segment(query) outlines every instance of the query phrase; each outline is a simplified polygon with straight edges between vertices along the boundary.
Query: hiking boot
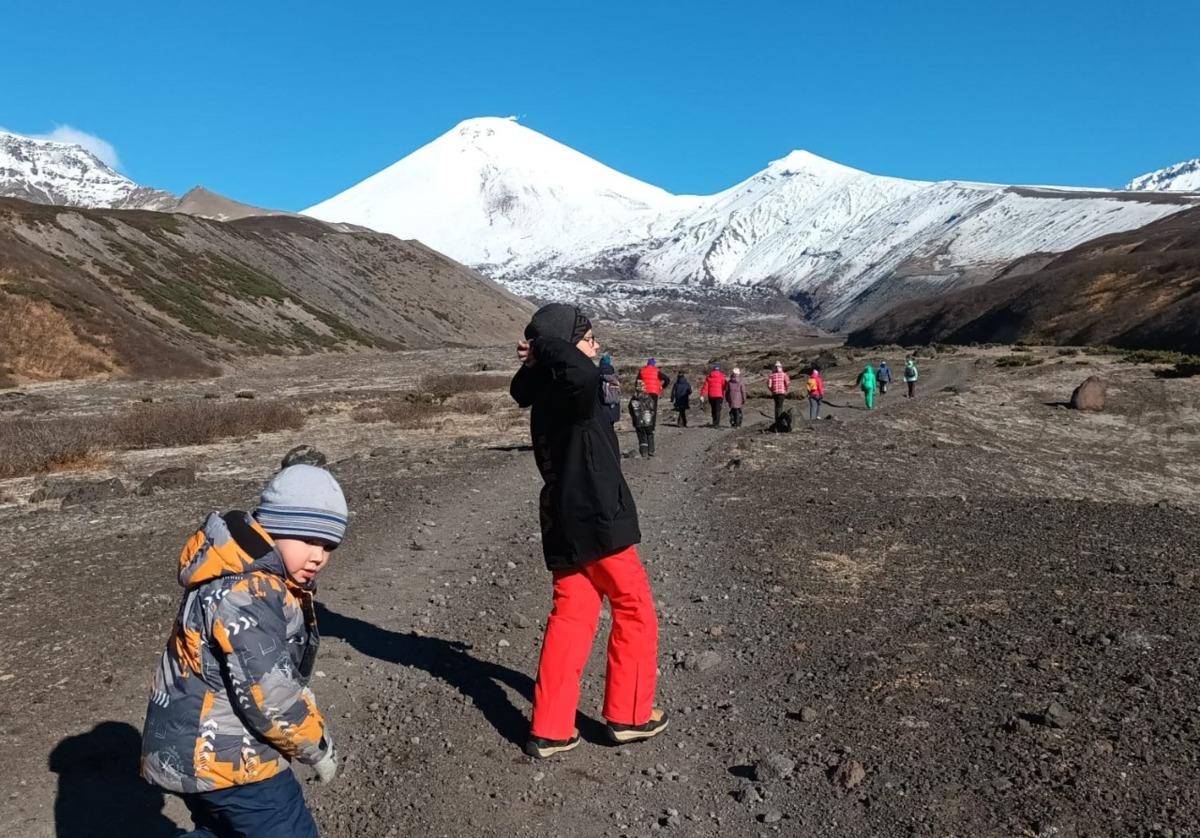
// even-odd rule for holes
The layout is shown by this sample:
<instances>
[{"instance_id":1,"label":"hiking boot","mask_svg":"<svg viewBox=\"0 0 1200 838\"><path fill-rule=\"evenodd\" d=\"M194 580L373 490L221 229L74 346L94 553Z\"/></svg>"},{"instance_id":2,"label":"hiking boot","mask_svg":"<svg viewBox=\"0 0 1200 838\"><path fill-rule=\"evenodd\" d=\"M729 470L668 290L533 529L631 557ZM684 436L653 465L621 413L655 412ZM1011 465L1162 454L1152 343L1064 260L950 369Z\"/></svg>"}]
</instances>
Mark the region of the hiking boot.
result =
<instances>
[{"instance_id":1,"label":"hiking boot","mask_svg":"<svg viewBox=\"0 0 1200 838\"><path fill-rule=\"evenodd\" d=\"M610 738L614 741L620 743L626 743L644 740L656 736L668 727L668 719L666 711L659 709L654 709L649 720L645 723L640 725L624 725L609 722L607 726Z\"/></svg>"},{"instance_id":2,"label":"hiking boot","mask_svg":"<svg viewBox=\"0 0 1200 838\"><path fill-rule=\"evenodd\" d=\"M562 740L552 740L531 735L523 749L526 754L534 758L543 759L571 750L578 746L580 742L580 736L577 729L570 739Z\"/></svg>"}]
</instances>

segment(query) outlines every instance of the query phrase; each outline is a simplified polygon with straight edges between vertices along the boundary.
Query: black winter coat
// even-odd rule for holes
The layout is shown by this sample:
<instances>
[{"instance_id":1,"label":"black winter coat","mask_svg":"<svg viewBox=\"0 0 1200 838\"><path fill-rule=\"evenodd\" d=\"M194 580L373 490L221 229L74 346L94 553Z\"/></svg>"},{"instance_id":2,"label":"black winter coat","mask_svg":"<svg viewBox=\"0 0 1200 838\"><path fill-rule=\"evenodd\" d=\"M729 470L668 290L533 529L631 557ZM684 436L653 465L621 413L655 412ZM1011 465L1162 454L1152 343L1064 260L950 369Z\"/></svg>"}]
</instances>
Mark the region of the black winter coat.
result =
<instances>
[{"instance_id":1,"label":"black winter coat","mask_svg":"<svg viewBox=\"0 0 1200 838\"><path fill-rule=\"evenodd\" d=\"M621 472L619 444L611 422L603 415L597 367L578 348L558 338L538 337L530 343L537 363L521 367L512 380L509 392L520 407L532 407L530 425L536 463L545 481L539 498L544 559L549 570L576 568L640 542L640 531L633 496Z\"/></svg>"}]
</instances>

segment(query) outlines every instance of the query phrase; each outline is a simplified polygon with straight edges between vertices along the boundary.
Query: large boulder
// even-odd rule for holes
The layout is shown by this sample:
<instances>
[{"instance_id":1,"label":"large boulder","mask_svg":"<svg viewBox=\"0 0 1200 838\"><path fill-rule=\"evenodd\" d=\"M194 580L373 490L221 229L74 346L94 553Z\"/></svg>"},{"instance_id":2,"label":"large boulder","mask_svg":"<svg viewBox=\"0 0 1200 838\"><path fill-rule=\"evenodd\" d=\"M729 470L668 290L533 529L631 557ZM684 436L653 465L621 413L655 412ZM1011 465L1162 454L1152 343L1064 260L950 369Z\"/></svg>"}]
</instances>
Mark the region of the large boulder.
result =
<instances>
[{"instance_id":1,"label":"large boulder","mask_svg":"<svg viewBox=\"0 0 1200 838\"><path fill-rule=\"evenodd\" d=\"M136 491L137 496L151 496L159 492L179 489L191 486L196 483L196 474L194 469L186 467L172 467L160 470L151 475L140 484Z\"/></svg>"},{"instance_id":2,"label":"large boulder","mask_svg":"<svg viewBox=\"0 0 1200 838\"><path fill-rule=\"evenodd\" d=\"M1104 411L1107 391L1107 385L1102 379L1092 376L1087 379L1074 390L1070 399L1069 407L1076 410L1093 411Z\"/></svg>"},{"instance_id":3,"label":"large boulder","mask_svg":"<svg viewBox=\"0 0 1200 838\"><path fill-rule=\"evenodd\" d=\"M112 478L71 489L63 498L61 505L64 508L80 505L87 505L126 496L126 490L121 480L117 478Z\"/></svg>"},{"instance_id":4,"label":"large boulder","mask_svg":"<svg viewBox=\"0 0 1200 838\"><path fill-rule=\"evenodd\" d=\"M286 468L298 464L304 464L321 467L326 466L327 458L325 454L313 446L305 444L294 447L282 458L281 467Z\"/></svg>"}]
</instances>

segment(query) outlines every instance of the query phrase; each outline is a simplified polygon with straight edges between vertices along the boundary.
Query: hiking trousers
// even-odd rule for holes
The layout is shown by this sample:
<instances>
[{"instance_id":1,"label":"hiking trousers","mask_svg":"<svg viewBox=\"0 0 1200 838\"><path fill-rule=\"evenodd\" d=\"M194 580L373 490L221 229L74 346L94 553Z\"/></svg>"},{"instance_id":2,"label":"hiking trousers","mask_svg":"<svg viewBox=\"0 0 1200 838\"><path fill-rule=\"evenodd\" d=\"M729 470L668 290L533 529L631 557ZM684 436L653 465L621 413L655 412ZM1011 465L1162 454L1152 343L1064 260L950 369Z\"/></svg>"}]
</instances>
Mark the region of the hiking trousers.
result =
<instances>
[{"instance_id":1,"label":"hiking trousers","mask_svg":"<svg viewBox=\"0 0 1200 838\"><path fill-rule=\"evenodd\" d=\"M677 409L678 414L677 425L679 427L687 427L687 409Z\"/></svg>"},{"instance_id":2,"label":"hiking trousers","mask_svg":"<svg viewBox=\"0 0 1200 838\"><path fill-rule=\"evenodd\" d=\"M915 389L916 381L906 381L907 389L907 397L911 398L915 397Z\"/></svg>"},{"instance_id":3,"label":"hiking trousers","mask_svg":"<svg viewBox=\"0 0 1200 838\"><path fill-rule=\"evenodd\" d=\"M638 428L635 430L639 445L639 454L644 457L649 456L654 456L655 452L655 431L651 428L648 429Z\"/></svg>"},{"instance_id":4,"label":"hiking trousers","mask_svg":"<svg viewBox=\"0 0 1200 838\"><path fill-rule=\"evenodd\" d=\"M723 400L722 398L710 398L709 400L712 419L712 427L719 427L721 423Z\"/></svg>"},{"instance_id":5,"label":"hiking trousers","mask_svg":"<svg viewBox=\"0 0 1200 838\"><path fill-rule=\"evenodd\" d=\"M561 741L573 736L583 670L589 656L604 597L609 601L613 621L608 640L603 717L612 724L640 725L650 720L656 690L658 627L652 592L635 546L571 570L554 571L553 605L546 628L534 691L531 736Z\"/></svg>"},{"instance_id":6,"label":"hiking trousers","mask_svg":"<svg viewBox=\"0 0 1200 838\"><path fill-rule=\"evenodd\" d=\"M286 770L266 780L209 792L179 794L192 816L194 829L180 838L318 838L318 830L304 799L300 785L291 770Z\"/></svg>"},{"instance_id":7,"label":"hiking trousers","mask_svg":"<svg viewBox=\"0 0 1200 838\"><path fill-rule=\"evenodd\" d=\"M736 408L730 407L730 426L733 428L738 428L742 426L743 414L743 408Z\"/></svg>"},{"instance_id":8,"label":"hiking trousers","mask_svg":"<svg viewBox=\"0 0 1200 838\"><path fill-rule=\"evenodd\" d=\"M784 410L786 398L786 394L773 394L774 404L774 419L777 424L779 419Z\"/></svg>"},{"instance_id":9,"label":"hiking trousers","mask_svg":"<svg viewBox=\"0 0 1200 838\"><path fill-rule=\"evenodd\" d=\"M864 398L866 409L870 410L873 409L875 390L872 388L863 390Z\"/></svg>"},{"instance_id":10,"label":"hiking trousers","mask_svg":"<svg viewBox=\"0 0 1200 838\"><path fill-rule=\"evenodd\" d=\"M819 419L820 411L822 403L822 397L809 395L809 419L814 420Z\"/></svg>"}]
</instances>

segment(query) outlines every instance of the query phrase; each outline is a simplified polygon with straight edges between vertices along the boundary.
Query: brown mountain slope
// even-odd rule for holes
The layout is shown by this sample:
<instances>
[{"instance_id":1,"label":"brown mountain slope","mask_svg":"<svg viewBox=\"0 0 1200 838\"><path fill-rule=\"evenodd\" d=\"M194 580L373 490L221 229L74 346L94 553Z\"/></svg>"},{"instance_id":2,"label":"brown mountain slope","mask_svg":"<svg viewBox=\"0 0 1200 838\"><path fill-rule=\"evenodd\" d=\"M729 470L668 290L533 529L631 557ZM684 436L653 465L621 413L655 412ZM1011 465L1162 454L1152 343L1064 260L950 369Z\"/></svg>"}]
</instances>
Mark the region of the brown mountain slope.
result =
<instances>
[{"instance_id":1,"label":"brown mountain slope","mask_svg":"<svg viewBox=\"0 0 1200 838\"><path fill-rule=\"evenodd\" d=\"M1101 345L1200 352L1200 208L1177 214L1138 229L1095 239L1047 261L1026 258L1009 267L1009 276L979 287L949 292L929 300L898 305L847 338L852 345L1038 341L1074 345Z\"/></svg>"},{"instance_id":2,"label":"brown mountain slope","mask_svg":"<svg viewBox=\"0 0 1200 838\"><path fill-rule=\"evenodd\" d=\"M292 216L261 216L226 223L189 216L136 211L89 210L37 205L13 199L0 199L0 386L24 380L120 375L147 377L215 373L221 363L252 354L293 354L324 350L382 349L495 344L509 340L525 324L532 306L496 284L420 244L370 232L342 232L320 222Z\"/></svg>"}]
</instances>

